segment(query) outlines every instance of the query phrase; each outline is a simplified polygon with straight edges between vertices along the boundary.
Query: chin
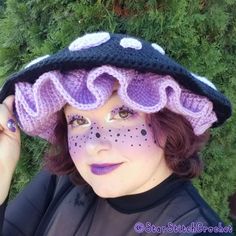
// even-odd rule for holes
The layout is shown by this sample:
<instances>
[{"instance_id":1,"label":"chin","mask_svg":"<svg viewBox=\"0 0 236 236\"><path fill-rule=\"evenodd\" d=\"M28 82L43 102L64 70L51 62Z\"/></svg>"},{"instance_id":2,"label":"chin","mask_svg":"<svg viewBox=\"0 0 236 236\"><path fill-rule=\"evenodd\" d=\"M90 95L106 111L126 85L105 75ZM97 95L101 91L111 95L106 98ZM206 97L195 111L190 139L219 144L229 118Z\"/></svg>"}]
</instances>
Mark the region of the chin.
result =
<instances>
[{"instance_id":1,"label":"chin","mask_svg":"<svg viewBox=\"0 0 236 236\"><path fill-rule=\"evenodd\" d=\"M99 197L104 198L113 198L121 196L122 194L121 195L118 191L114 191L115 189L99 188L93 188L93 190Z\"/></svg>"}]
</instances>

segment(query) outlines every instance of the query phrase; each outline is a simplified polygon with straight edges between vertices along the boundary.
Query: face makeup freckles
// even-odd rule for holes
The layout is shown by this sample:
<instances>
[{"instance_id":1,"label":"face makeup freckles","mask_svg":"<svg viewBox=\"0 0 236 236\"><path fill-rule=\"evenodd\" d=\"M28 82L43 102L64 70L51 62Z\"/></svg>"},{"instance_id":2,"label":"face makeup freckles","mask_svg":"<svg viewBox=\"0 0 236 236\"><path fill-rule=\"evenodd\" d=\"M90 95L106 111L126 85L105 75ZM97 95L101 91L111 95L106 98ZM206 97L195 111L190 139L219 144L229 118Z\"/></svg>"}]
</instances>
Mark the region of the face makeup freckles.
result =
<instances>
[{"instance_id":1,"label":"face makeup freckles","mask_svg":"<svg viewBox=\"0 0 236 236\"><path fill-rule=\"evenodd\" d=\"M68 105L64 110L68 125L68 139L69 151L72 159L81 176L89 183L97 195L104 197L114 197L138 193L146 191L155 186L171 174L171 172L165 163L163 151L157 144L153 137L151 125L145 122L145 113L133 110L125 105L115 92L106 103L101 107L95 110L85 111L79 110Z\"/></svg>"},{"instance_id":2,"label":"face makeup freckles","mask_svg":"<svg viewBox=\"0 0 236 236\"><path fill-rule=\"evenodd\" d=\"M139 147L143 147L150 148L151 142L157 143L152 137L149 129L149 133L145 124L137 125L136 127L128 128L123 125L120 129L112 128L105 130L104 127L99 127L95 121L90 129L90 133L87 135L72 135L68 138L69 148L70 152L73 156L81 152L85 145L89 140L96 142L97 141L106 141L108 136L113 145L117 147L115 148L127 149L128 147L136 149ZM148 125L151 127L151 124Z\"/></svg>"}]
</instances>

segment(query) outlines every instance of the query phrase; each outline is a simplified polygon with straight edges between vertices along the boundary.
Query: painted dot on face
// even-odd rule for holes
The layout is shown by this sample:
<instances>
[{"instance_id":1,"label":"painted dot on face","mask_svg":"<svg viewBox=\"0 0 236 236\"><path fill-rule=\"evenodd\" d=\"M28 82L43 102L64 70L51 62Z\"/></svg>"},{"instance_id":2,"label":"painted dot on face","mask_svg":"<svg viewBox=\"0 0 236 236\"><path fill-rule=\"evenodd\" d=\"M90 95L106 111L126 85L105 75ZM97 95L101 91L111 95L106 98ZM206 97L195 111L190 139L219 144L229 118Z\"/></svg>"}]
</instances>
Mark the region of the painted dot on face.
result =
<instances>
[{"instance_id":1,"label":"painted dot on face","mask_svg":"<svg viewBox=\"0 0 236 236\"><path fill-rule=\"evenodd\" d=\"M147 133L145 129L142 129L141 132L141 133L144 137Z\"/></svg>"},{"instance_id":2,"label":"painted dot on face","mask_svg":"<svg viewBox=\"0 0 236 236\"><path fill-rule=\"evenodd\" d=\"M111 132L110 128L109 131L110 132Z\"/></svg>"},{"instance_id":3,"label":"painted dot on face","mask_svg":"<svg viewBox=\"0 0 236 236\"><path fill-rule=\"evenodd\" d=\"M117 142L117 139L115 139L115 142Z\"/></svg>"},{"instance_id":4,"label":"painted dot on face","mask_svg":"<svg viewBox=\"0 0 236 236\"><path fill-rule=\"evenodd\" d=\"M99 138L100 138L101 135L98 133L96 133L96 137Z\"/></svg>"},{"instance_id":5,"label":"painted dot on face","mask_svg":"<svg viewBox=\"0 0 236 236\"><path fill-rule=\"evenodd\" d=\"M128 129L128 132L130 132L130 129Z\"/></svg>"},{"instance_id":6,"label":"painted dot on face","mask_svg":"<svg viewBox=\"0 0 236 236\"><path fill-rule=\"evenodd\" d=\"M75 143L75 146L77 146L77 143Z\"/></svg>"},{"instance_id":7,"label":"painted dot on face","mask_svg":"<svg viewBox=\"0 0 236 236\"><path fill-rule=\"evenodd\" d=\"M117 135L118 136L120 136L119 132Z\"/></svg>"}]
</instances>

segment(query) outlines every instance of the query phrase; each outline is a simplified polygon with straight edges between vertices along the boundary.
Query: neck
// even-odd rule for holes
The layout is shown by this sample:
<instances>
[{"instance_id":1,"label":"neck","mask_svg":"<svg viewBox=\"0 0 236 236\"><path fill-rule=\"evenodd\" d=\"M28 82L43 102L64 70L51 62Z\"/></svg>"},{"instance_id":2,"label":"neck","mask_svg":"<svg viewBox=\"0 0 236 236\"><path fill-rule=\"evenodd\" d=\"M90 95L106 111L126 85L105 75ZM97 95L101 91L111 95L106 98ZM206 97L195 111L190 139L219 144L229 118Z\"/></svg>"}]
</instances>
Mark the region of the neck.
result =
<instances>
[{"instance_id":1,"label":"neck","mask_svg":"<svg viewBox=\"0 0 236 236\"><path fill-rule=\"evenodd\" d=\"M187 179L180 177L179 178L176 174L172 173L172 174L159 184L148 191L136 194L123 196L115 198L107 198L108 203L115 209L120 212L128 214L144 211L145 211L159 205L160 204L165 200L172 197L171 196L175 193L185 184L191 184L191 181Z\"/></svg>"},{"instance_id":2,"label":"neck","mask_svg":"<svg viewBox=\"0 0 236 236\"><path fill-rule=\"evenodd\" d=\"M166 163L164 158L163 157L159 163L158 162L158 167L155 169L153 173L150 173L151 178L138 188L128 193L125 193L122 195L119 196L124 196L128 195L137 194L148 191L158 185L170 176L173 172L171 169L169 169Z\"/></svg>"}]
</instances>

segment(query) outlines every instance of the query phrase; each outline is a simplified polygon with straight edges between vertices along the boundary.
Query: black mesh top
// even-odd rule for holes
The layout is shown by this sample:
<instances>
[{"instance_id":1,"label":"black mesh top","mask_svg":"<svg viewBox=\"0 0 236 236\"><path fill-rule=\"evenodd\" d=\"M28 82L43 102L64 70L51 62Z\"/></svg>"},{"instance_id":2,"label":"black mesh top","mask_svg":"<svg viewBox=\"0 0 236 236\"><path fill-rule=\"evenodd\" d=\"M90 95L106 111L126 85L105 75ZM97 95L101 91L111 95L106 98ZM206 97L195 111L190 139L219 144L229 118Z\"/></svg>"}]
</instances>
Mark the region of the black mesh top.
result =
<instances>
[{"instance_id":1,"label":"black mesh top","mask_svg":"<svg viewBox=\"0 0 236 236\"><path fill-rule=\"evenodd\" d=\"M201 197L190 181L179 177L173 174L166 179L160 184L146 192L138 194L106 199L97 196L89 185L77 186L73 185L67 176L60 177L59 179L55 176L45 171L41 171L21 193L12 201L7 206L7 199L4 204L0 206L0 228L3 236L28 236L33 235L40 236L44 235L51 236L126 236L149 235L201 235L197 229L197 222L199 227L215 226L222 230L227 228L216 214ZM225 233L216 233L213 235L232 235ZM186 229L190 230L188 234L184 233ZM214 233L207 233L203 235L211 235ZM162 233L166 230L170 231L167 233Z\"/></svg>"}]
</instances>

